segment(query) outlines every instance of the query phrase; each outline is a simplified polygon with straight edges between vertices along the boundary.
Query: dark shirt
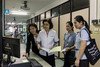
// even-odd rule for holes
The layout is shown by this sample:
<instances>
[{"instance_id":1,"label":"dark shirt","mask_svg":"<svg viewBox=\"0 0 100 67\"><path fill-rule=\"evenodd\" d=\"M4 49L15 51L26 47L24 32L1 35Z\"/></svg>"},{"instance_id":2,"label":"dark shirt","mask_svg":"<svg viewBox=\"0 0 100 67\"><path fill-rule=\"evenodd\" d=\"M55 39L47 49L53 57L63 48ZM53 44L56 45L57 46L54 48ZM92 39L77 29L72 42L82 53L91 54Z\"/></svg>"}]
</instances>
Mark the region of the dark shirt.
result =
<instances>
[{"instance_id":1,"label":"dark shirt","mask_svg":"<svg viewBox=\"0 0 100 67\"><path fill-rule=\"evenodd\" d=\"M30 54L31 44L32 46L32 51L37 54L39 53L39 51L35 42L34 36L30 34L27 36L27 40L26 49L26 53Z\"/></svg>"}]
</instances>

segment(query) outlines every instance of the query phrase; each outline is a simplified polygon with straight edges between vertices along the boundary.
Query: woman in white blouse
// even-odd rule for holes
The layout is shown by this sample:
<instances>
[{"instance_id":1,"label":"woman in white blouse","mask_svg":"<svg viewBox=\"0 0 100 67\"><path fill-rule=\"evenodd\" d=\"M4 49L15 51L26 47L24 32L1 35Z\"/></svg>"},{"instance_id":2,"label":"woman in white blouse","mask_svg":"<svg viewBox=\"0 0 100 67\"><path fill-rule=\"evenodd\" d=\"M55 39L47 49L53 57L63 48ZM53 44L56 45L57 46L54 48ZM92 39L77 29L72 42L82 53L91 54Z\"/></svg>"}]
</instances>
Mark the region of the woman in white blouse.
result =
<instances>
[{"instance_id":1,"label":"woman in white blouse","mask_svg":"<svg viewBox=\"0 0 100 67\"><path fill-rule=\"evenodd\" d=\"M89 35L88 35L88 32L91 33L89 29L89 27L87 23L82 16L79 15L74 18L74 25L75 25L76 29L79 29L80 31L77 33L77 35L76 35L76 42L75 42L76 51L75 52L76 52L76 60L75 60L75 65L76 67L89 67L89 63L87 58L84 52L87 45L89 45L90 42L89 40ZM86 31L86 30L88 30ZM87 31L89 31L87 32Z\"/></svg>"},{"instance_id":2,"label":"woman in white blouse","mask_svg":"<svg viewBox=\"0 0 100 67\"><path fill-rule=\"evenodd\" d=\"M46 19L44 20L43 21L43 28L39 33L37 40L38 44L38 48L45 48L43 49L49 50L53 48L58 41L59 41L58 36L55 30L53 30L53 24L51 20L52 19ZM55 57L53 53L48 53L48 52L44 50L40 50L39 52L42 58L46 61L53 67L55 67Z\"/></svg>"}]
</instances>

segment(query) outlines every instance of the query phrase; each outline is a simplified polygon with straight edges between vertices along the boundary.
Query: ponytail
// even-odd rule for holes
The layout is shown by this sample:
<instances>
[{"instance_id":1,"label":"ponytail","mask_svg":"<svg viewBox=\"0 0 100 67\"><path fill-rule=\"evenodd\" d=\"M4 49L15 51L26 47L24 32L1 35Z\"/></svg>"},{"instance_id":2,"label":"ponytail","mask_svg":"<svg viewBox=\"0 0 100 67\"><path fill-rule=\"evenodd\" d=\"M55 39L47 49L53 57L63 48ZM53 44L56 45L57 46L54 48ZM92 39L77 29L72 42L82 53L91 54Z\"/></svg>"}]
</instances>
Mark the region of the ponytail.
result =
<instances>
[{"instance_id":1,"label":"ponytail","mask_svg":"<svg viewBox=\"0 0 100 67\"><path fill-rule=\"evenodd\" d=\"M82 20L82 24L85 25L85 26L89 32L90 34L91 32L88 24L81 15L79 15L74 18L74 20L75 18L77 22L78 20L79 24Z\"/></svg>"},{"instance_id":2,"label":"ponytail","mask_svg":"<svg viewBox=\"0 0 100 67\"><path fill-rule=\"evenodd\" d=\"M91 33L90 28L87 22L84 20L84 24L85 26L89 32L90 33Z\"/></svg>"}]
</instances>

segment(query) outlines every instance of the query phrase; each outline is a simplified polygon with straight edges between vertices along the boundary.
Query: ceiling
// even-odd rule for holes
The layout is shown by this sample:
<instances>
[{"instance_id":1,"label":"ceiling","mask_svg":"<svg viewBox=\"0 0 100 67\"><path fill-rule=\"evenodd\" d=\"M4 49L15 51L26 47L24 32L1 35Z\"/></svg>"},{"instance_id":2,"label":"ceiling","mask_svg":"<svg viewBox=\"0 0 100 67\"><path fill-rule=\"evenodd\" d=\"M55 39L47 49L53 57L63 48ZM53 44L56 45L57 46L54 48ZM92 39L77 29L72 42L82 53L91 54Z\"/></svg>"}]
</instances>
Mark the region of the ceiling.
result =
<instances>
[{"instance_id":1,"label":"ceiling","mask_svg":"<svg viewBox=\"0 0 100 67\"><path fill-rule=\"evenodd\" d=\"M7 21L12 21L13 17L14 17L18 20L15 20L19 22L25 20L26 20L31 17L29 16L33 14L34 16L34 13L38 11L48 5L54 2L55 1L57 0L5 0L5 8L11 10L9 11L16 10L14 11L23 10L19 7L23 6L22 2L23 4L23 1L28 1L27 5L30 9L31 10L27 10L25 11L29 12L30 15L26 16L22 16L8 15L6 16L7 20L6 18Z\"/></svg>"}]
</instances>

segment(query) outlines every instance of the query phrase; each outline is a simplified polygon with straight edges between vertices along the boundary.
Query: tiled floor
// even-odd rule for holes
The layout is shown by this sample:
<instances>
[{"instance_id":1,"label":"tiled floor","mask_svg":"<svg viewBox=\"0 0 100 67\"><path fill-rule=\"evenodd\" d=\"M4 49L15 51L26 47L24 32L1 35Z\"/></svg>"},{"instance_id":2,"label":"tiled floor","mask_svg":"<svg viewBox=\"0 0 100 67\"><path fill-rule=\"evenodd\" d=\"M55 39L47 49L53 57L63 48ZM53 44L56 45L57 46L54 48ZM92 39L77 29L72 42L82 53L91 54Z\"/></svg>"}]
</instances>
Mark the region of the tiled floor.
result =
<instances>
[{"instance_id":1,"label":"tiled floor","mask_svg":"<svg viewBox=\"0 0 100 67\"><path fill-rule=\"evenodd\" d=\"M62 60L58 59L56 59L56 67L63 67L63 63L64 63Z\"/></svg>"}]
</instances>

